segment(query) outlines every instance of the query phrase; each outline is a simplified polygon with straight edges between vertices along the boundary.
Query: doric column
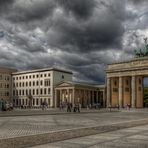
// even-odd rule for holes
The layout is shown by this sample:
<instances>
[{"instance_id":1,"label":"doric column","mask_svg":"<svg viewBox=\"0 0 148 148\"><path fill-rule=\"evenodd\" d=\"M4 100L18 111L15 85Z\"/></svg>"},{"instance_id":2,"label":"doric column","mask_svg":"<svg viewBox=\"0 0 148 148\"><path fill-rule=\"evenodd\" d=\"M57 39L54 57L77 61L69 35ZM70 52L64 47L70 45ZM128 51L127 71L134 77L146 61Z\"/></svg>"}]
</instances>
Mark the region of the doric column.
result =
<instances>
[{"instance_id":1,"label":"doric column","mask_svg":"<svg viewBox=\"0 0 148 148\"><path fill-rule=\"evenodd\" d=\"M111 105L111 93L110 95L111 89L111 85L110 80L111 82L110 78L107 78L107 103L106 101L107 105L106 103L107 107L110 105Z\"/></svg>"},{"instance_id":2,"label":"doric column","mask_svg":"<svg viewBox=\"0 0 148 148\"><path fill-rule=\"evenodd\" d=\"M136 96L136 87L135 82L136 84L135 80L136 80L135 76L132 76L131 84L132 90L132 108L135 108Z\"/></svg>"},{"instance_id":3,"label":"doric column","mask_svg":"<svg viewBox=\"0 0 148 148\"><path fill-rule=\"evenodd\" d=\"M105 98L106 98L105 95L105 89L103 92L103 107L105 107L105 101L106 103Z\"/></svg>"},{"instance_id":4,"label":"doric column","mask_svg":"<svg viewBox=\"0 0 148 148\"><path fill-rule=\"evenodd\" d=\"M63 101L62 94L62 90L60 88L60 98L61 104Z\"/></svg>"},{"instance_id":5,"label":"doric column","mask_svg":"<svg viewBox=\"0 0 148 148\"><path fill-rule=\"evenodd\" d=\"M55 109L57 106L57 90L55 88Z\"/></svg>"},{"instance_id":6,"label":"doric column","mask_svg":"<svg viewBox=\"0 0 148 148\"><path fill-rule=\"evenodd\" d=\"M96 92L92 91L92 95L93 105L95 101L93 100L95 100L94 95L94 93Z\"/></svg>"},{"instance_id":7,"label":"doric column","mask_svg":"<svg viewBox=\"0 0 148 148\"><path fill-rule=\"evenodd\" d=\"M72 92L72 103L74 106L75 102L75 89L73 87Z\"/></svg>"},{"instance_id":8,"label":"doric column","mask_svg":"<svg viewBox=\"0 0 148 148\"><path fill-rule=\"evenodd\" d=\"M119 77L119 107L123 108L121 107L123 107L123 102L122 104L123 100L123 81L122 77Z\"/></svg>"},{"instance_id":9,"label":"doric column","mask_svg":"<svg viewBox=\"0 0 148 148\"><path fill-rule=\"evenodd\" d=\"M98 91L96 91L96 103L99 103Z\"/></svg>"}]
</instances>

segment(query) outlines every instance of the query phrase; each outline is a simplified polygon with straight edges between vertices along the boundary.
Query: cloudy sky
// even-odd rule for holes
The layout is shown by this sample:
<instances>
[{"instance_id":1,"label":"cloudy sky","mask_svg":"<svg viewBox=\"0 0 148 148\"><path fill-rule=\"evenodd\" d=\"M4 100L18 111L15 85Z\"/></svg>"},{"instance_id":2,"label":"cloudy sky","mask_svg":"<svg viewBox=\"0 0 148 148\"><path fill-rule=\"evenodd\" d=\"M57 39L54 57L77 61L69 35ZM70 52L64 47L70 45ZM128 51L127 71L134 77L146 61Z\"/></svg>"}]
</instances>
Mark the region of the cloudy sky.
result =
<instances>
[{"instance_id":1,"label":"cloudy sky","mask_svg":"<svg viewBox=\"0 0 148 148\"><path fill-rule=\"evenodd\" d=\"M100 83L100 84L104 82L106 65L109 63L126 60L134 57L134 49L143 46L143 38L148 36L148 0L0 0L0 66L6 66L20 70L26 70L49 67L56 67L70 70L74 72L74 80L80 81L86 81Z\"/></svg>"}]
</instances>

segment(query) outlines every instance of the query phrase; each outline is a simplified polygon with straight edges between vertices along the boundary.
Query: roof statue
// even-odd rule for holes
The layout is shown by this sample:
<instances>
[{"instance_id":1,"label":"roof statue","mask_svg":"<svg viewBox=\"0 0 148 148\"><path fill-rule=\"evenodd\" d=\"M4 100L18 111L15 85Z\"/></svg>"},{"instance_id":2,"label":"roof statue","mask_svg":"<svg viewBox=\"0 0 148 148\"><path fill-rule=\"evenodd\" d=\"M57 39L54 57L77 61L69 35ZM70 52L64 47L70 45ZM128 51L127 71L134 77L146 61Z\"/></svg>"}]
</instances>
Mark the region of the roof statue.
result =
<instances>
[{"instance_id":1,"label":"roof statue","mask_svg":"<svg viewBox=\"0 0 148 148\"><path fill-rule=\"evenodd\" d=\"M136 58L137 57L143 57L148 56L148 38L144 38L145 45L144 49L136 50L134 50Z\"/></svg>"}]
</instances>

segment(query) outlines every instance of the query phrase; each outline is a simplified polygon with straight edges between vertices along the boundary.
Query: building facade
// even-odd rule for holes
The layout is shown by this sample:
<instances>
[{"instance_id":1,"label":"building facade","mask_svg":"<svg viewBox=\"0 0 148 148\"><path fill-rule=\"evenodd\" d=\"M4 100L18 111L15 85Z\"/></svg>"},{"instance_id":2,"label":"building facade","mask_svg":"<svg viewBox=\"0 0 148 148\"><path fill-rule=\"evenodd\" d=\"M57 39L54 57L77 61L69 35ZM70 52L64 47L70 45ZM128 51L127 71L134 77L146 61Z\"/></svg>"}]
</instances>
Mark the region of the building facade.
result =
<instances>
[{"instance_id":1,"label":"building facade","mask_svg":"<svg viewBox=\"0 0 148 148\"><path fill-rule=\"evenodd\" d=\"M60 82L65 80L70 81L72 80L72 72L67 71L53 68L49 68L45 69L41 69L28 71L18 72L13 73L12 78L13 87L12 91L13 95L13 102L14 106L19 107L21 106L26 107L40 107L43 103L43 102L47 104L49 107L53 107L55 106L54 95L54 87Z\"/></svg>"},{"instance_id":2,"label":"building facade","mask_svg":"<svg viewBox=\"0 0 148 148\"><path fill-rule=\"evenodd\" d=\"M103 84L102 86L98 85L92 85L84 83L73 82L72 79L72 72L55 68L49 68L18 72L18 71L14 69L4 68L0 68L0 99L4 100L5 101L13 103L14 108L15 107L32 108L37 108L41 107L44 103L50 107L59 107L61 102L69 102L73 104L77 103L81 103L82 107L87 107L88 105L99 104L103 107L105 107L105 87Z\"/></svg>"},{"instance_id":3,"label":"building facade","mask_svg":"<svg viewBox=\"0 0 148 148\"><path fill-rule=\"evenodd\" d=\"M108 65L106 72L107 72L107 106L112 105L110 106L114 106L118 105L121 107L125 107L127 104L134 108L142 108L143 106L143 92L144 94L143 88L144 90L143 81L144 77L147 77L148 75L148 57L143 57L139 58L135 58L128 61L123 62L115 63Z\"/></svg>"},{"instance_id":4,"label":"building facade","mask_svg":"<svg viewBox=\"0 0 148 148\"><path fill-rule=\"evenodd\" d=\"M0 68L0 99L6 101L10 102L12 97L12 73L17 71L18 70L7 68Z\"/></svg>"},{"instance_id":5,"label":"building facade","mask_svg":"<svg viewBox=\"0 0 148 148\"><path fill-rule=\"evenodd\" d=\"M79 103L81 104L81 106L85 108L90 105L92 106L96 104L100 104L103 107L105 107L105 86L103 85L93 85L82 83L74 82L70 81L67 81L59 83L55 89L55 101L56 107L59 107L61 103L67 102L72 103L72 105Z\"/></svg>"}]
</instances>

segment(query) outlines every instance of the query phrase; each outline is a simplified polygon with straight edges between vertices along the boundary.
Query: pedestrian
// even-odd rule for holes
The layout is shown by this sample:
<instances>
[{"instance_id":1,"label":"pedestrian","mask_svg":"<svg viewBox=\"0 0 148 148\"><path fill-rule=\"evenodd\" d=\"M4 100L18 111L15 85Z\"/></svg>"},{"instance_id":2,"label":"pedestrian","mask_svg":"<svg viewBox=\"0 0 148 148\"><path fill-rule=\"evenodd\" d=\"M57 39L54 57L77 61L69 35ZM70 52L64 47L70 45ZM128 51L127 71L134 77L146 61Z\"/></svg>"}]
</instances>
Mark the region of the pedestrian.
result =
<instances>
[{"instance_id":1,"label":"pedestrian","mask_svg":"<svg viewBox=\"0 0 148 148\"><path fill-rule=\"evenodd\" d=\"M67 104L67 112L71 112L71 106L69 102Z\"/></svg>"}]
</instances>

